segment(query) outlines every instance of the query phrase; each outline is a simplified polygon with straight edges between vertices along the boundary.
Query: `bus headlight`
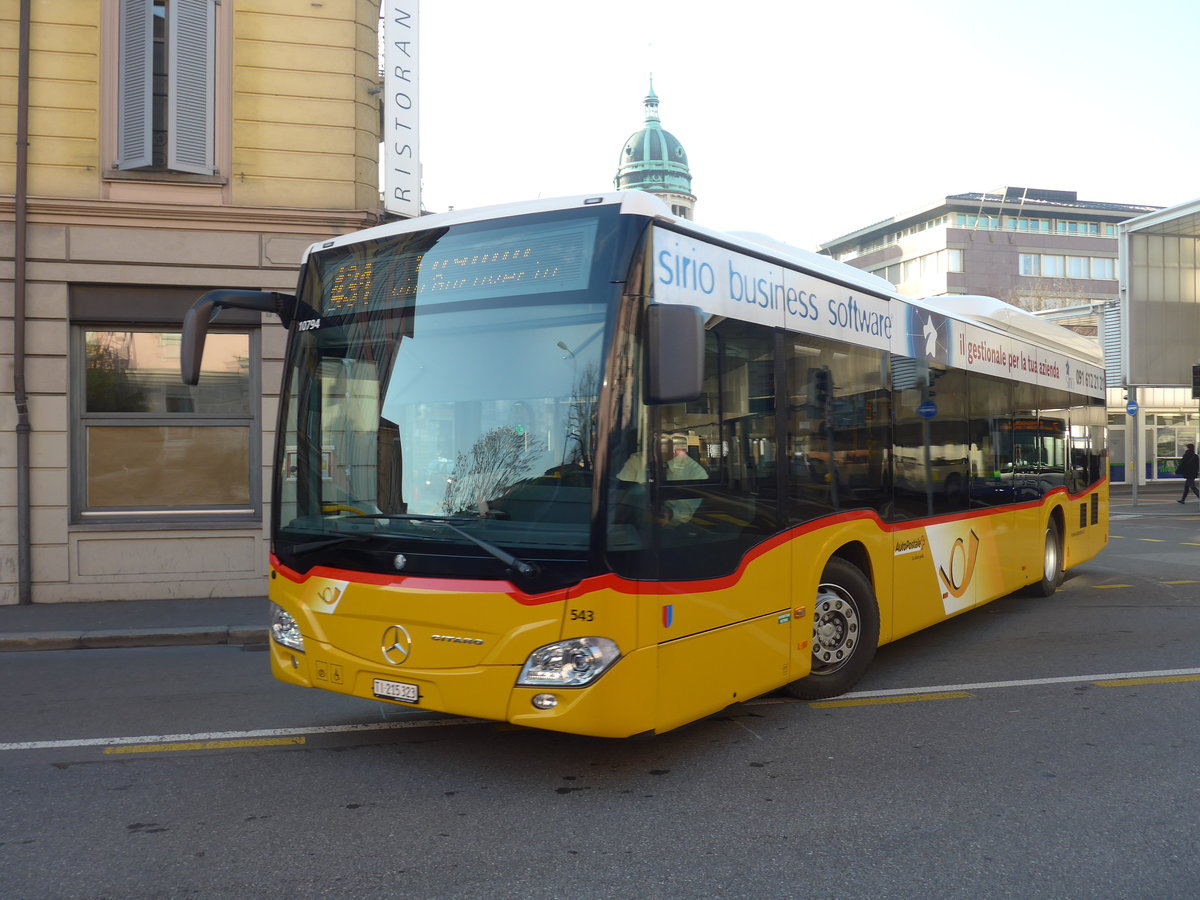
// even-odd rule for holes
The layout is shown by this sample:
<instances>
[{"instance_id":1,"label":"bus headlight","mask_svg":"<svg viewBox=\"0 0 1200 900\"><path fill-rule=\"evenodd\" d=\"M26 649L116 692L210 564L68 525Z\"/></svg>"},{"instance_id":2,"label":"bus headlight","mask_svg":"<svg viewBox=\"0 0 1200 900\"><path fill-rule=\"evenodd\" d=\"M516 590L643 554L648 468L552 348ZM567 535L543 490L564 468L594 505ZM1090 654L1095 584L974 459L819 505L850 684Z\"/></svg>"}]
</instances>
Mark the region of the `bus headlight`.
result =
<instances>
[{"instance_id":1,"label":"bus headlight","mask_svg":"<svg viewBox=\"0 0 1200 900\"><path fill-rule=\"evenodd\" d=\"M620 652L615 642L604 637L580 637L561 641L541 647L531 654L521 670L517 684L527 686L579 687L591 683L620 658Z\"/></svg>"},{"instance_id":2,"label":"bus headlight","mask_svg":"<svg viewBox=\"0 0 1200 900\"><path fill-rule=\"evenodd\" d=\"M273 639L277 642L299 652L304 652L304 641L297 623L293 616L277 605L272 604L270 632Z\"/></svg>"}]
</instances>

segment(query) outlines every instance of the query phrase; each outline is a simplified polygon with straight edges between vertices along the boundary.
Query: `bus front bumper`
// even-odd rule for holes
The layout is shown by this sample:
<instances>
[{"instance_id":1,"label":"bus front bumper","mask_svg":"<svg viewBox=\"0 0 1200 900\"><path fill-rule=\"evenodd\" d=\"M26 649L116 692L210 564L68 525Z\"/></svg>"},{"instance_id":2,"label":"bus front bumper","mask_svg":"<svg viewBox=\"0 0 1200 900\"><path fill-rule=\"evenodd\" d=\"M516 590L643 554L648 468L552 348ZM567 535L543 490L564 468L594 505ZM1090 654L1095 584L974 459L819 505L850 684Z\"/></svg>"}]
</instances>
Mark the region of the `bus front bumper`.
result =
<instances>
[{"instance_id":1,"label":"bus front bumper","mask_svg":"<svg viewBox=\"0 0 1200 900\"><path fill-rule=\"evenodd\" d=\"M621 658L591 685L574 688L520 686L516 683L522 667L513 665L492 665L450 669L425 670L405 667L388 668L364 666L362 660L306 637L304 651L298 651L271 640L272 673L280 681L298 686L322 689L410 709L507 722L520 726L592 736L620 738L651 732L655 726L655 659L654 648L641 649Z\"/></svg>"}]
</instances>

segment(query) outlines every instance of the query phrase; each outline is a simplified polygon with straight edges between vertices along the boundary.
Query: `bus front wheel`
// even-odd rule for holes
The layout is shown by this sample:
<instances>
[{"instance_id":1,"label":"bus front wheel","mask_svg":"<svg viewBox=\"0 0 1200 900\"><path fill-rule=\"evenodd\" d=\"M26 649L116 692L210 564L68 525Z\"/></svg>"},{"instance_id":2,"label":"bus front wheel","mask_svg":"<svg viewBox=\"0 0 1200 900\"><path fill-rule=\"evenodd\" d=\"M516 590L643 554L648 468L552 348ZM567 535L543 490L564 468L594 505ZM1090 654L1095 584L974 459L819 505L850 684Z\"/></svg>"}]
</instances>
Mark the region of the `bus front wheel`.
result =
<instances>
[{"instance_id":1,"label":"bus front wheel","mask_svg":"<svg viewBox=\"0 0 1200 900\"><path fill-rule=\"evenodd\" d=\"M1029 589L1034 596L1048 597L1054 594L1062 582L1064 577L1062 543L1059 525L1056 518L1052 517L1047 522L1044 537L1041 568L1042 574L1040 581L1031 585Z\"/></svg>"},{"instance_id":2,"label":"bus front wheel","mask_svg":"<svg viewBox=\"0 0 1200 900\"><path fill-rule=\"evenodd\" d=\"M813 606L812 668L809 676L791 683L786 688L788 693L800 699L813 700L837 696L849 690L863 675L874 657L879 638L879 611L871 583L859 568L841 558L831 558L824 569Z\"/></svg>"}]
</instances>

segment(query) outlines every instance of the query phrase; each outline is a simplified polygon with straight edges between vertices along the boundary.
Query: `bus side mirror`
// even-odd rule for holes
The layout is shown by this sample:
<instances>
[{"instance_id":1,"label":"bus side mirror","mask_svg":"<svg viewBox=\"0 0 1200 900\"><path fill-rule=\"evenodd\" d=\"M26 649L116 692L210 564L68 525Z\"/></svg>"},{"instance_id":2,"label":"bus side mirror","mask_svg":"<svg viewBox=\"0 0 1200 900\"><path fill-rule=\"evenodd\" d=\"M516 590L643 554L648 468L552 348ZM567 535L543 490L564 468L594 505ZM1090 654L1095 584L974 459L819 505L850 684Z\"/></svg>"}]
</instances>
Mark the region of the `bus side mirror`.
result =
<instances>
[{"instance_id":1,"label":"bus side mirror","mask_svg":"<svg viewBox=\"0 0 1200 900\"><path fill-rule=\"evenodd\" d=\"M646 360L646 383L645 402L649 404L662 404L695 401L702 394L705 338L705 315L698 307L672 304L651 304L647 309L647 341L644 349Z\"/></svg>"},{"instance_id":2,"label":"bus side mirror","mask_svg":"<svg viewBox=\"0 0 1200 900\"><path fill-rule=\"evenodd\" d=\"M200 368L208 326L224 307L277 313L285 325L289 326L296 301L294 296L275 292L240 290L214 290L206 293L194 303L185 316L182 332L180 362L182 382L192 386L198 383Z\"/></svg>"}]
</instances>

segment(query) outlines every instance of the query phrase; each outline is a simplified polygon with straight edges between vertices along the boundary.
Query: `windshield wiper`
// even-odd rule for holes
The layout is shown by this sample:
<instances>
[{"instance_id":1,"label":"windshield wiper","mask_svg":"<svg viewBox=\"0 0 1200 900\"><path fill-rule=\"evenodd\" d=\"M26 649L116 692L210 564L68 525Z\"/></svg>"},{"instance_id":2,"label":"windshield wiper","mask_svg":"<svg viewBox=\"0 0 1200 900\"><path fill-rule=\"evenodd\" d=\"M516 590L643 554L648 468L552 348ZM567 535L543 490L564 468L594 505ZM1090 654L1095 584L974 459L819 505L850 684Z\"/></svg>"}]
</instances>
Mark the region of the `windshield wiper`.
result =
<instances>
[{"instance_id":1,"label":"windshield wiper","mask_svg":"<svg viewBox=\"0 0 1200 900\"><path fill-rule=\"evenodd\" d=\"M347 534L334 537L306 542L293 545L291 551L297 554L303 554L349 542L363 542L370 538L365 534Z\"/></svg>"},{"instance_id":2,"label":"windshield wiper","mask_svg":"<svg viewBox=\"0 0 1200 900\"><path fill-rule=\"evenodd\" d=\"M394 518L409 521L427 522L445 527L486 552L519 574L526 577L535 577L541 574L540 566L522 560L494 544L471 534L458 526L454 521L447 517L401 513L370 513L353 516L349 518L388 519ZM467 522L472 520L464 518L458 521Z\"/></svg>"},{"instance_id":3,"label":"windshield wiper","mask_svg":"<svg viewBox=\"0 0 1200 900\"><path fill-rule=\"evenodd\" d=\"M523 561L499 547L485 540L476 537L449 521L445 520L431 519L479 547L521 575L528 577L535 577L541 574L541 569L534 564Z\"/></svg>"}]
</instances>

